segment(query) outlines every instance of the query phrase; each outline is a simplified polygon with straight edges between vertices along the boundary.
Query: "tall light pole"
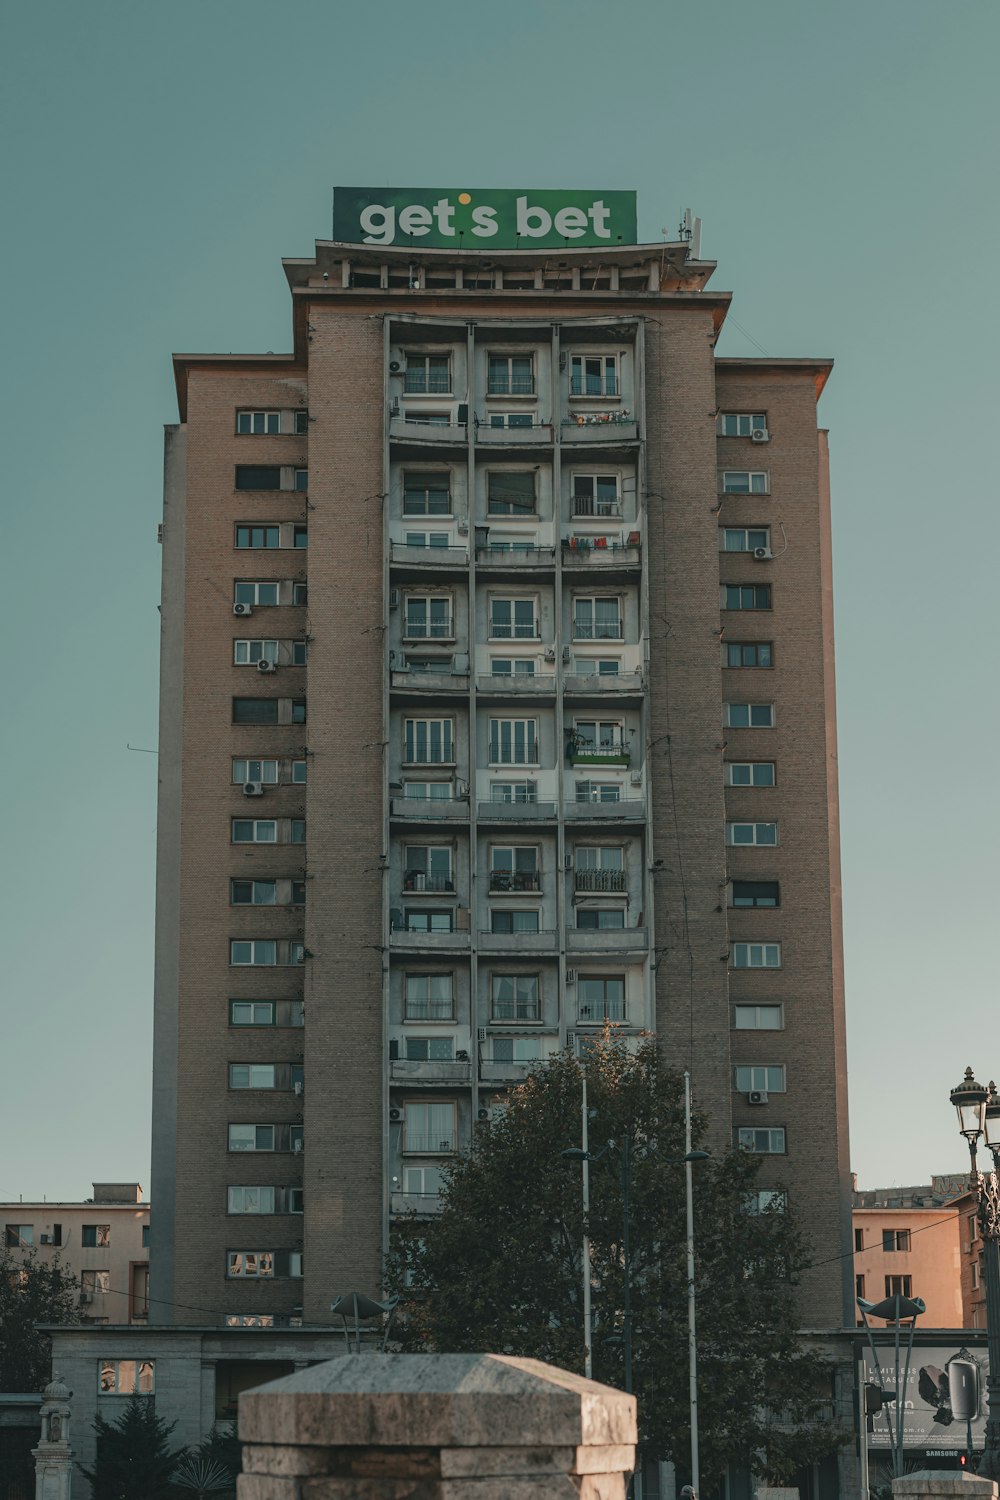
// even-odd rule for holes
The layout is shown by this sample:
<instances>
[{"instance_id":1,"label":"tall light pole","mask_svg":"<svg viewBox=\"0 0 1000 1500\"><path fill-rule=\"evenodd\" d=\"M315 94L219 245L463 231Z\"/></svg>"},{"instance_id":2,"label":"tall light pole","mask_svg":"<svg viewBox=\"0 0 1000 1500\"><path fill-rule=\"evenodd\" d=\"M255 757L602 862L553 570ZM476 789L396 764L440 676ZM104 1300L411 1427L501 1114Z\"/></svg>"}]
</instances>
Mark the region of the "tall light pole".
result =
<instances>
[{"instance_id":1,"label":"tall light pole","mask_svg":"<svg viewBox=\"0 0 1000 1500\"><path fill-rule=\"evenodd\" d=\"M685 1099L685 1157L687 1280L689 1367L690 1445L691 1485L697 1497L700 1490L697 1380L697 1355L693 1204L693 1160L708 1153L693 1153L692 1147L691 1100L691 1083L689 1071L684 1072Z\"/></svg>"},{"instance_id":2,"label":"tall light pole","mask_svg":"<svg viewBox=\"0 0 1000 1500\"><path fill-rule=\"evenodd\" d=\"M963 1080L949 1095L958 1115L960 1132L968 1143L970 1152L970 1187L976 1194L978 1218L982 1236L985 1277L988 1357L987 1402L988 1411L983 1451L978 1468L979 1476L994 1480L1000 1478L1000 1098L992 1081L987 1089L976 1081L971 1068L967 1068ZM981 1137L993 1156L993 1173L988 1179L978 1170L977 1149Z\"/></svg>"}]
</instances>

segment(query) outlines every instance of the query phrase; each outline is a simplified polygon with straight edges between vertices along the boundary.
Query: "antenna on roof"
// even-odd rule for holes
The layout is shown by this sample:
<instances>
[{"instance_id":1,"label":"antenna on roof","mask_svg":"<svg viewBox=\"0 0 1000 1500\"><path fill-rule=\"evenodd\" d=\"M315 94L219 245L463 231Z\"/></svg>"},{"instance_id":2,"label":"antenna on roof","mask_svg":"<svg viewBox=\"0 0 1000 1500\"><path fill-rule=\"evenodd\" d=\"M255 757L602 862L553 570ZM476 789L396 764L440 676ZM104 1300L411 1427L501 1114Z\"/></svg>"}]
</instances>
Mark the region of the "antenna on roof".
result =
<instances>
[{"instance_id":1,"label":"antenna on roof","mask_svg":"<svg viewBox=\"0 0 1000 1500\"><path fill-rule=\"evenodd\" d=\"M701 249L701 234L702 220L697 217L692 218L691 210L687 207L684 211L683 219L679 228L679 239L690 247L691 258L696 260L700 259Z\"/></svg>"}]
</instances>

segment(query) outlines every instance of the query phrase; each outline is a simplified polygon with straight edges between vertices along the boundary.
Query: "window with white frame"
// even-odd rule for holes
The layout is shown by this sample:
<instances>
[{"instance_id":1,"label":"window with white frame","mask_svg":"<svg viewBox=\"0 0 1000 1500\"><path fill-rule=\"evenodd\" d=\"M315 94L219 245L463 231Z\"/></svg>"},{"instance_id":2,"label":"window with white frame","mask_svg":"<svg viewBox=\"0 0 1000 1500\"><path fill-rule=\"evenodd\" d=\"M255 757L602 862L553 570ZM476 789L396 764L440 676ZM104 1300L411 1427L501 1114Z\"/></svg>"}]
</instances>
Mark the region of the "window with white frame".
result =
<instances>
[{"instance_id":1,"label":"window with white frame","mask_svg":"<svg viewBox=\"0 0 1000 1500\"><path fill-rule=\"evenodd\" d=\"M774 727L775 717L775 705L770 703L726 702L724 723L728 727L746 727L769 728Z\"/></svg>"},{"instance_id":2,"label":"window with white frame","mask_svg":"<svg viewBox=\"0 0 1000 1500\"><path fill-rule=\"evenodd\" d=\"M781 943L735 942L732 946L732 967L737 968L781 968Z\"/></svg>"},{"instance_id":3,"label":"window with white frame","mask_svg":"<svg viewBox=\"0 0 1000 1500\"><path fill-rule=\"evenodd\" d=\"M621 478L620 474L585 473L574 471L571 476L572 494L572 512L575 517L611 518L620 517L622 513Z\"/></svg>"},{"instance_id":4,"label":"window with white frame","mask_svg":"<svg viewBox=\"0 0 1000 1500\"><path fill-rule=\"evenodd\" d=\"M773 787L776 783L775 762L726 762L725 767L725 780L727 785L735 786Z\"/></svg>"},{"instance_id":5,"label":"window with white frame","mask_svg":"<svg viewBox=\"0 0 1000 1500\"><path fill-rule=\"evenodd\" d=\"M235 639L234 644L234 665L255 665L262 661L276 662L278 658L279 641L275 639Z\"/></svg>"},{"instance_id":6,"label":"window with white frame","mask_svg":"<svg viewBox=\"0 0 1000 1500\"><path fill-rule=\"evenodd\" d=\"M408 1101L405 1108L403 1140L403 1150L407 1152L450 1153L456 1149L455 1104L448 1102L433 1103Z\"/></svg>"},{"instance_id":7,"label":"window with white frame","mask_svg":"<svg viewBox=\"0 0 1000 1500\"><path fill-rule=\"evenodd\" d=\"M230 940L230 964L234 966L275 966L278 962L278 944L273 940Z\"/></svg>"},{"instance_id":8,"label":"window with white frame","mask_svg":"<svg viewBox=\"0 0 1000 1500\"><path fill-rule=\"evenodd\" d=\"M234 1089L275 1089L277 1085L277 1066L271 1063L229 1064L229 1088Z\"/></svg>"},{"instance_id":9,"label":"window with white frame","mask_svg":"<svg viewBox=\"0 0 1000 1500\"><path fill-rule=\"evenodd\" d=\"M735 821L727 823L727 842L734 846L772 846L778 844L778 826L776 822L742 822Z\"/></svg>"},{"instance_id":10,"label":"window with white frame","mask_svg":"<svg viewBox=\"0 0 1000 1500\"><path fill-rule=\"evenodd\" d=\"M536 1021L540 1019L540 983L538 974L510 974L494 973L491 978L492 1020L497 1021Z\"/></svg>"},{"instance_id":11,"label":"window with white frame","mask_svg":"<svg viewBox=\"0 0 1000 1500\"><path fill-rule=\"evenodd\" d=\"M276 1128L274 1124L230 1123L228 1127L228 1150L243 1152L273 1152L276 1148Z\"/></svg>"},{"instance_id":12,"label":"window with white frame","mask_svg":"<svg viewBox=\"0 0 1000 1500\"><path fill-rule=\"evenodd\" d=\"M230 884L230 902L235 905L277 905L278 884L276 880L243 880L231 879Z\"/></svg>"},{"instance_id":13,"label":"window with white frame","mask_svg":"<svg viewBox=\"0 0 1000 1500\"><path fill-rule=\"evenodd\" d=\"M537 782L530 780L521 781L493 782L490 786L490 800L492 804L507 805L529 805L537 802Z\"/></svg>"},{"instance_id":14,"label":"window with white frame","mask_svg":"<svg viewBox=\"0 0 1000 1500\"><path fill-rule=\"evenodd\" d=\"M276 1190L273 1186L253 1185L229 1185L227 1192L227 1212L231 1214L274 1214L276 1210Z\"/></svg>"},{"instance_id":15,"label":"window with white frame","mask_svg":"<svg viewBox=\"0 0 1000 1500\"><path fill-rule=\"evenodd\" d=\"M606 1021L624 1021L626 1017L625 990L625 975L577 975L577 994L578 1022L585 1024L602 1023Z\"/></svg>"},{"instance_id":16,"label":"window with white frame","mask_svg":"<svg viewBox=\"0 0 1000 1500\"><path fill-rule=\"evenodd\" d=\"M528 1064L540 1060L543 1055L543 1039L539 1037L495 1037L492 1041L492 1062L497 1063L521 1063Z\"/></svg>"},{"instance_id":17,"label":"window with white frame","mask_svg":"<svg viewBox=\"0 0 1000 1500\"><path fill-rule=\"evenodd\" d=\"M151 1359L101 1359L99 1363L99 1393L104 1396L118 1396L153 1395L155 1388L155 1362Z\"/></svg>"},{"instance_id":18,"label":"window with white frame","mask_svg":"<svg viewBox=\"0 0 1000 1500\"><path fill-rule=\"evenodd\" d=\"M783 1005L771 1003L755 1005L741 1003L733 1006L733 1030L783 1030Z\"/></svg>"},{"instance_id":19,"label":"window with white frame","mask_svg":"<svg viewBox=\"0 0 1000 1500\"><path fill-rule=\"evenodd\" d=\"M515 597L491 596L489 600L489 639L537 639L539 632L537 618L537 599L533 597Z\"/></svg>"},{"instance_id":20,"label":"window with white frame","mask_svg":"<svg viewBox=\"0 0 1000 1500\"><path fill-rule=\"evenodd\" d=\"M411 764L448 764L454 762L454 721L450 719L408 719L404 719L404 760Z\"/></svg>"},{"instance_id":21,"label":"window with white frame","mask_svg":"<svg viewBox=\"0 0 1000 1500\"><path fill-rule=\"evenodd\" d=\"M578 845L575 850L575 889L580 892L623 894L627 892L627 880L623 847L619 845L600 846Z\"/></svg>"},{"instance_id":22,"label":"window with white frame","mask_svg":"<svg viewBox=\"0 0 1000 1500\"><path fill-rule=\"evenodd\" d=\"M407 781L403 788L404 800L429 801L449 801L454 799L454 787L451 781Z\"/></svg>"},{"instance_id":23,"label":"window with white frame","mask_svg":"<svg viewBox=\"0 0 1000 1500\"><path fill-rule=\"evenodd\" d=\"M729 905L735 908L777 908L780 903L780 889L778 881L759 881L733 880L730 885Z\"/></svg>"},{"instance_id":24,"label":"window with white frame","mask_svg":"<svg viewBox=\"0 0 1000 1500\"><path fill-rule=\"evenodd\" d=\"M276 1024L276 1001L237 1001L230 1001L230 1026L266 1026L271 1027Z\"/></svg>"},{"instance_id":25,"label":"window with white frame","mask_svg":"<svg viewBox=\"0 0 1000 1500\"><path fill-rule=\"evenodd\" d=\"M534 395L534 359L531 353L514 354L488 354L487 393L491 395Z\"/></svg>"},{"instance_id":26,"label":"window with white frame","mask_svg":"<svg viewBox=\"0 0 1000 1500\"><path fill-rule=\"evenodd\" d=\"M761 1091L769 1093L785 1093L785 1069L783 1065L774 1065L758 1064L756 1065L739 1065L734 1068L734 1086L736 1091L741 1092Z\"/></svg>"},{"instance_id":27,"label":"window with white frame","mask_svg":"<svg viewBox=\"0 0 1000 1500\"><path fill-rule=\"evenodd\" d=\"M489 427L499 430L530 429L535 425L533 414L529 411L519 412L491 412L489 416Z\"/></svg>"},{"instance_id":28,"label":"window with white frame","mask_svg":"<svg viewBox=\"0 0 1000 1500\"><path fill-rule=\"evenodd\" d=\"M786 1133L784 1128L764 1128L742 1127L736 1131L737 1145L756 1154L786 1154Z\"/></svg>"},{"instance_id":29,"label":"window with white frame","mask_svg":"<svg viewBox=\"0 0 1000 1500\"><path fill-rule=\"evenodd\" d=\"M453 635L452 612L452 598L450 594L430 595L409 594L406 598L404 636L410 639L450 639Z\"/></svg>"},{"instance_id":30,"label":"window with white frame","mask_svg":"<svg viewBox=\"0 0 1000 1500\"><path fill-rule=\"evenodd\" d=\"M405 545L412 547L446 549L451 545L451 534L446 531L419 531L407 530L404 537Z\"/></svg>"},{"instance_id":31,"label":"window with white frame","mask_svg":"<svg viewBox=\"0 0 1000 1500\"><path fill-rule=\"evenodd\" d=\"M234 590L234 602L238 604L247 604L253 607L266 607L277 606L280 601L279 591L281 587L277 581L240 579L235 581Z\"/></svg>"},{"instance_id":32,"label":"window with white frame","mask_svg":"<svg viewBox=\"0 0 1000 1500\"><path fill-rule=\"evenodd\" d=\"M431 845L407 845L404 849L404 891L450 892L454 890L453 867L453 850L449 844Z\"/></svg>"},{"instance_id":33,"label":"window with white frame","mask_svg":"<svg viewBox=\"0 0 1000 1500\"><path fill-rule=\"evenodd\" d=\"M738 494L745 493L763 494L769 492L769 476L767 471L722 471L722 493Z\"/></svg>"},{"instance_id":34,"label":"window with white frame","mask_svg":"<svg viewBox=\"0 0 1000 1500\"><path fill-rule=\"evenodd\" d=\"M591 753L598 754L602 752L621 754L626 750L624 739L624 725L621 719L607 720L574 719L573 724L573 750L578 753Z\"/></svg>"},{"instance_id":35,"label":"window with white frame","mask_svg":"<svg viewBox=\"0 0 1000 1500\"><path fill-rule=\"evenodd\" d=\"M449 973L409 973L404 978L404 1018L408 1021L452 1020L454 1016L454 984L453 975Z\"/></svg>"},{"instance_id":36,"label":"window with white frame","mask_svg":"<svg viewBox=\"0 0 1000 1500\"><path fill-rule=\"evenodd\" d=\"M402 1189L408 1196L426 1198L437 1198L444 1184L444 1175L441 1168L429 1166L404 1166L402 1173Z\"/></svg>"},{"instance_id":37,"label":"window with white frame","mask_svg":"<svg viewBox=\"0 0 1000 1500\"><path fill-rule=\"evenodd\" d=\"M621 659L617 657L587 657L574 658L574 672L581 675L614 676L620 675L621 669Z\"/></svg>"},{"instance_id":38,"label":"window with white frame","mask_svg":"<svg viewBox=\"0 0 1000 1500\"><path fill-rule=\"evenodd\" d=\"M773 666L773 648L771 642L723 642L723 666L730 668L769 668Z\"/></svg>"},{"instance_id":39,"label":"window with white frame","mask_svg":"<svg viewBox=\"0 0 1000 1500\"><path fill-rule=\"evenodd\" d=\"M248 782L257 782L267 785L276 785L282 782L297 784L305 784L307 775L307 760L282 761L276 758L260 758L256 759L232 758L232 783L237 784L244 784Z\"/></svg>"},{"instance_id":40,"label":"window with white frame","mask_svg":"<svg viewBox=\"0 0 1000 1500\"><path fill-rule=\"evenodd\" d=\"M784 1213L787 1208L787 1194L784 1190L766 1189L759 1189L748 1194L745 1203L745 1211L752 1215L758 1215L770 1213Z\"/></svg>"},{"instance_id":41,"label":"window with white frame","mask_svg":"<svg viewBox=\"0 0 1000 1500\"><path fill-rule=\"evenodd\" d=\"M749 437L755 432L767 432L767 419L765 413L733 413L720 413L718 430L720 436Z\"/></svg>"},{"instance_id":42,"label":"window with white frame","mask_svg":"<svg viewBox=\"0 0 1000 1500\"><path fill-rule=\"evenodd\" d=\"M238 410L236 414L236 431L238 435L264 435L279 434L281 430L281 414L279 410Z\"/></svg>"},{"instance_id":43,"label":"window with white frame","mask_svg":"<svg viewBox=\"0 0 1000 1500\"><path fill-rule=\"evenodd\" d=\"M532 719L489 718L489 759L491 764L536 764L538 760L537 721Z\"/></svg>"},{"instance_id":44,"label":"window with white frame","mask_svg":"<svg viewBox=\"0 0 1000 1500\"><path fill-rule=\"evenodd\" d=\"M625 912L623 906L605 908L578 906L576 916L576 925L578 930L622 930L625 925Z\"/></svg>"},{"instance_id":45,"label":"window with white frame","mask_svg":"<svg viewBox=\"0 0 1000 1500\"><path fill-rule=\"evenodd\" d=\"M540 912L536 909L521 909L514 907L509 909L495 908L491 911L491 933L509 935L521 933L538 933L540 929Z\"/></svg>"},{"instance_id":46,"label":"window with white frame","mask_svg":"<svg viewBox=\"0 0 1000 1500\"><path fill-rule=\"evenodd\" d=\"M622 640L622 602L620 596L575 596L573 603L573 634L576 639L601 640Z\"/></svg>"},{"instance_id":47,"label":"window with white frame","mask_svg":"<svg viewBox=\"0 0 1000 1500\"><path fill-rule=\"evenodd\" d=\"M575 802L580 803L618 803L622 797L622 784L617 782L604 782L589 780L580 780L575 782Z\"/></svg>"},{"instance_id":48,"label":"window with white frame","mask_svg":"<svg viewBox=\"0 0 1000 1500\"><path fill-rule=\"evenodd\" d=\"M420 910L407 907L405 913L404 930L412 932L437 933L449 933L453 931L454 923L454 913L450 910L438 910L434 909Z\"/></svg>"},{"instance_id":49,"label":"window with white frame","mask_svg":"<svg viewBox=\"0 0 1000 1500\"><path fill-rule=\"evenodd\" d=\"M436 354L413 352L405 355L404 394L449 394L451 390L451 358L449 354Z\"/></svg>"},{"instance_id":50,"label":"window with white frame","mask_svg":"<svg viewBox=\"0 0 1000 1500\"><path fill-rule=\"evenodd\" d=\"M491 662L491 675L496 676L534 676L536 665L534 658L506 658L492 657Z\"/></svg>"},{"instance_id":51,"label":"window with white frame","mask_svg":"<svg viewBox=\"0 0 1000 1500\"><path fill-rule=\"evenodd\" d=\"M581 352L570 356L570 395L574 397L616 397L620 395L618 360L617 354Z\"/></svg>"},{"instance_id":52,"label":"window with white frame","mask_svg":"<svg viewBox=\"0 0 1000 1500\"><path fill-rule=\"evenodd\" d=\"M269 1279L274 1277L274 1254L270 1251L244 1251L227 1251L227 1276L231 1278L252 1279Z\"/></svg>"},{"instance_id":53,"label":"window with white frame","mask_svg":"<svg viewBox=\"0 0 1000 1500\"><path fill-rule=\"evenodd\" d=\"M403 516L419 515L442 516L451 515L450 473L446 471L433 471L416 470L405 472L403 478L402 511Z\"/></svg>"},{"instance_id":54,"label":"window with white frame","mask_svg":"<svg viewBox=\"0 0 1000 1500\"><path fill-rule=\"evenodd\" d=\"M487 472L487 511L489 515L516 516L534 516L537 509L536 478L534 470L520 471L495 470Z\"/></svg>"},{"instance_id":55,"label":"window with white frame","mask_svg":"<svg viewBox=\"0 0 1000 1500\"><path fill-rule=\"evenodd\" d=\"M276 843L278 831L277 821L272 819L232 819L232 843Z\"/></svg>"},{"instance_id":56,"label":"window with white frame","mask_svg":"<svg viewBox=\"0 0 1000 1500\"><path fill-rule=\"evenodd\" d=\"M720 549L727 552L751 553L760 548L770 548L770 531L769 527L745 528L728 528L721 528Z\"/></svg>"},{"instance_id":57,"label":"window with white frame","mask_svg":"<svg viewBox=\"0 0 1000 1500\"><path fill-rule=\"evenodd\" d=\"M722 587L721 608L732 611L751 611L758 610L769 611L772 607L772 591L770 585L729 584Z\"/></svg>"}]
</instances>

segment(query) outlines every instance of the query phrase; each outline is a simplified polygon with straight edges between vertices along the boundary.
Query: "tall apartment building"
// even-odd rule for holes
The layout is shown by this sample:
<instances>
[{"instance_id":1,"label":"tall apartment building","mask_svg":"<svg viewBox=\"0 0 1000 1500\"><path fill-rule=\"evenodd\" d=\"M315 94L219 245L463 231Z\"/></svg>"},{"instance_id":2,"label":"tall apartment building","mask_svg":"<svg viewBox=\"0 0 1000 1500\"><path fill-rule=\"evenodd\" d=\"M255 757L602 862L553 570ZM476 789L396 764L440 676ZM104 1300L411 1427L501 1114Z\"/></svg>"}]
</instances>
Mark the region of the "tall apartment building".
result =
<instances>
[{"instance_id":1,"label":"tall apartment building","mask_svg":"<svg viewBox=\"0 0 1000 1500\"><path fill-rule=\"evenodd\" d=\"M716 359L714 346L729 305L687 243L489 252L318 242L314 258L284 262L294 310L292 354L177 356L180 423L167 429L163 528L162 669L154 1118L153 1319L211 1319L327 1322L331 1296L354 1287L374 1294L395 1217L434 1210L442 1167L532 1063L567 1045L582 1048L610 1019L630 1038L654 1030L669 1061L689 1069L717 1149L736 1141L764 1154L763 1184L783 1184L823 1255L802 1292L809 1327L842 1327L852 1290L840 921L828 466L815 406L832 366L827 359Z\"/></svg>"}]
</instances>

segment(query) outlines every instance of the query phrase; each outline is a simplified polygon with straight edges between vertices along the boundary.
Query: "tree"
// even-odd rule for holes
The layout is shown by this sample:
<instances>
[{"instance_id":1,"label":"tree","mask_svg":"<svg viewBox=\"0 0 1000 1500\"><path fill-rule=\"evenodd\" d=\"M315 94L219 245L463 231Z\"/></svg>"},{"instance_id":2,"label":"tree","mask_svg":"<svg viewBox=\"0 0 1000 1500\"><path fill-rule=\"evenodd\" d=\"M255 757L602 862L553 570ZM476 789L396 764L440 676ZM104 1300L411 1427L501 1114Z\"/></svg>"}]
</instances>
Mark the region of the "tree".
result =
<instances>
[{"instance_id":1,"label":"tree","mask_svg":"<svg viewBox=\"0 0 1000 1500\"><path fill-rule=\"evenodd\" d=\"M183 1456L183 1450L171 1450L169 1440L176 1423L169 1424L157 1417L153 1400L148 1396L132 1396L120 1416L113 1424L98 1416L94 1424L97 1440L97 1451L94 1469L83 1471L91 1486L93 1500L166 1500L173 1494L171 1480Z\"/></svg>"},{"instance_id":2,"label":"tree","mask_svg":"<svg viewBox=\"0 0 1000 1500\"><path fill-rule=\"evenodd\" d=\"M437 1216L407 1223L388 1261L388 1281L406 1300L404 1347L452 1352L488 1350L544 1359L570 1369L583 1370L582 1261L583 1212L579 1166L561 1161L560 1150L580 1142L582 1068L586 1069L592 1154L615 1142L590 1170L594 1377L623 1386L623 1237L622 1144L629 1137L633 1385L639 1400L640 1439L648 1453L687 1469L689 1451L685 1186L683 1079L663 1066L654 1041L634 1052L608 1034L582 1064L568 1052L557 1056L511 1093L502 1114L478 1130L471 1149L449 1172ZM830 1405L830 1365L800 1345L794 1293L798 1269L809 1259L804 1236L779 1197L764 1212L755 1212L759 1158L732 1150L695 1166L696 1266L699 1366L700 1457L703 1481L716 1479L735 1461L781 1478L834 1450L843 1437L821 1419ZM704 1138L705 1118L694 1116L694 1145Z\"/></svg>"},{"instance_id":3,"label":"tree","mask_svg":"<svg viewBox=\"0 0 1000 1500\"><path fill-rule=\"evenodd\" d=\"M50 1261L41 1261L35 1251L21 1257L6 1249L0 1250L0 1390L11 1392L40 1392L51 1379L51 1340L36 1328L36 1324L77 1324L81 1319L78 1302L79 1284L71 1269L57 1255Z\"/></svg>"}]
</instances>

